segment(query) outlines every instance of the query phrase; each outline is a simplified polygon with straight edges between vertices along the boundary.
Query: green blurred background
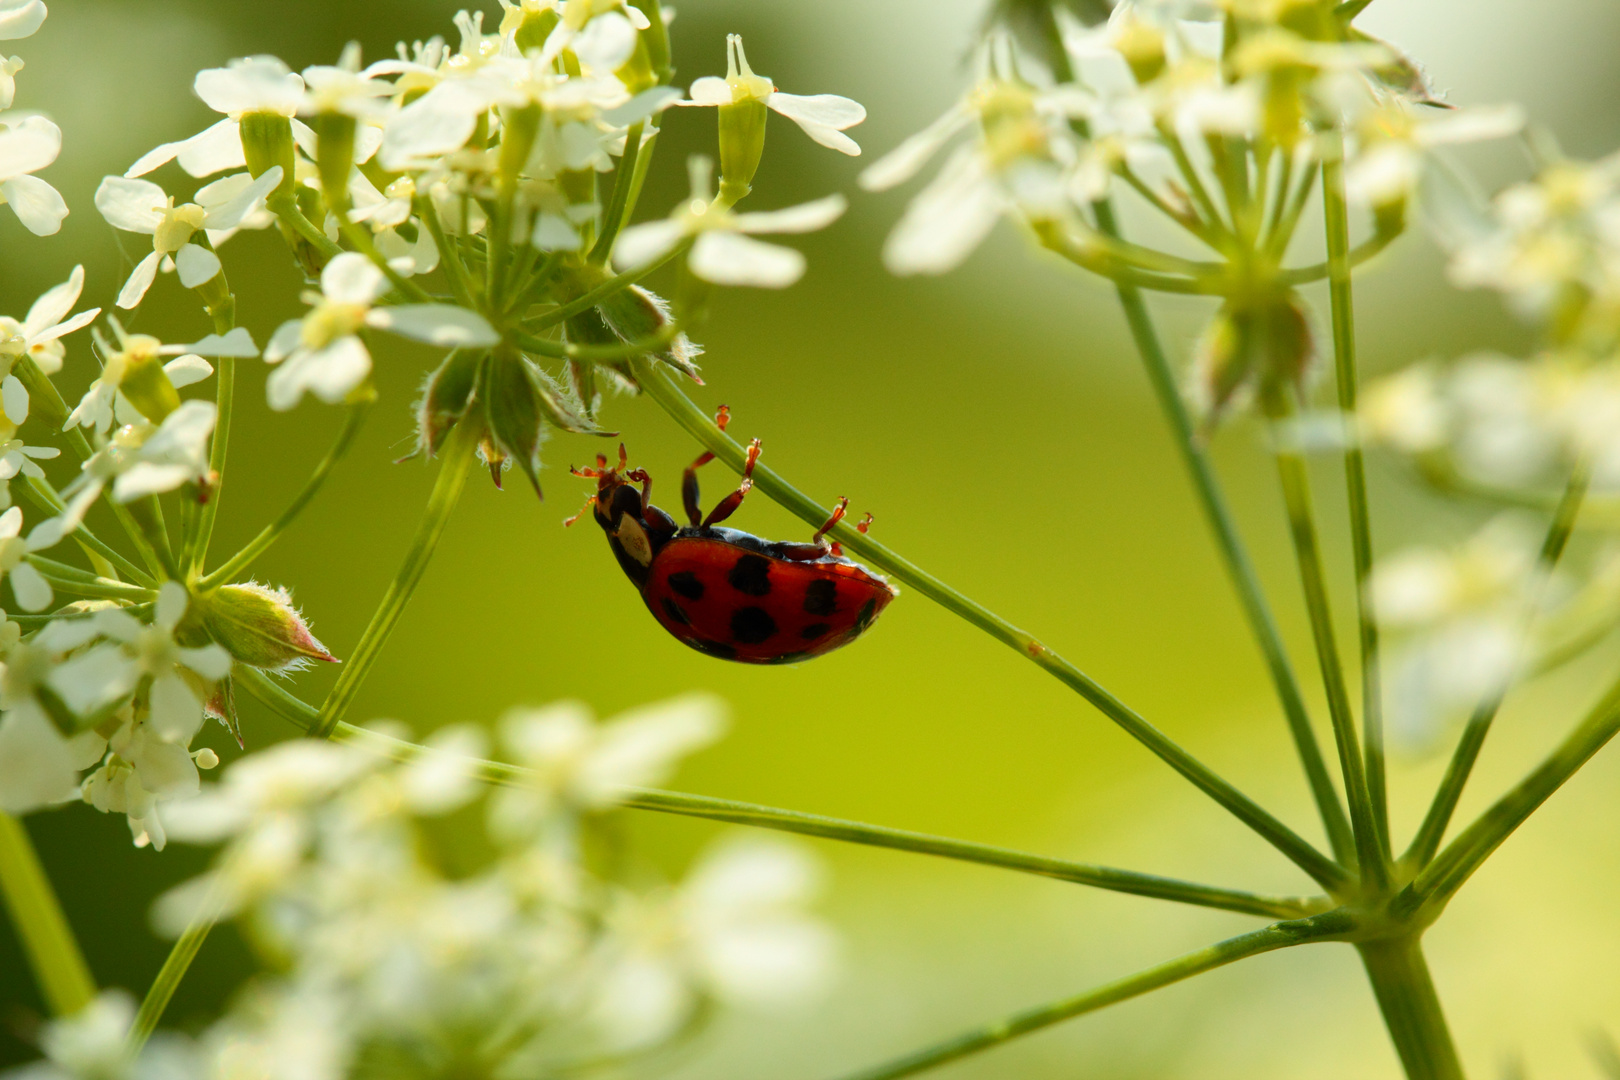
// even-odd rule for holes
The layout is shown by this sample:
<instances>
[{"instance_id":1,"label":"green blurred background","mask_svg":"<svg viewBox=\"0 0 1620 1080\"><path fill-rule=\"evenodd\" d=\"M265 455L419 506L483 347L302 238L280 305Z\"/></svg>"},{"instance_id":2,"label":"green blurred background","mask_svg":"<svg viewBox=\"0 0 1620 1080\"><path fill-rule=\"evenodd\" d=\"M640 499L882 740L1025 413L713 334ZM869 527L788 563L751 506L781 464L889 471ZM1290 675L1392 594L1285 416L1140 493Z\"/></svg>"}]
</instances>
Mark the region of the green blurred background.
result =
<instances>
[{"instance_id":1,"label":"green blurred background","mask_svg":"<svg viewBox=\"0 0 1620 1080\"><path fill-rule=\"evenodd\" d=\"M893 280L879 266L878 249L906 194L860 195L850 162L775 119L753 202L771 208L842 189L854 206L831 230L805 240L811 272L788 293L725 292L699 337L709 348L699 401L732 405L738 435L764 437L768 463L824 502L847 493L888 545L1046 640L1308 835L1319 835L1267 683L1105 286L1035 253L1005 227L961 271L941 279ZM562 530L585 488L565 472L600 444L561 435L546 449L548 502L539 505L522 484L470 486L426 579L352 715L402 719L420 734L455 721L489 722L515 704L581 697L603 714L697 688L721 694L735 710L730 737L690 761L671 786L1257 889L1304 890L1292 868L1053 680L915 594L903 597L862 644L802 667L758 669L712 661L673 642L647 616L594 530ZM919 857L818 844L832 871L824 909L844 935L843 979L821 1003L791 1015L734 1015L702 1041L680 1076L813 1078L836 1074L1251 927L1253 921ZM95 184L158 142L192 133L212 118L190 92L192 73L239 55L274 52L295 68L330 60L353 38L375 59L396 41L449 32L453 6L421 0L284 0L273 5L195 0L58 0L41 34L25 43L18 107L48 110L66 133L61 160L45 173L74 208L60 236L40 241L0 214L0 310L19 316L38 292L84 262L88 301L108 306L131 262L91 205ZM1620 880L1620 763L1602 756L1484 870L1428 939L1442 995L1473 1074L1493 1077L1521 1058L1536 1076L1596 1076L1583 1047L1593 1029L1620 1021L1620 931L1611 897ZM953 1077L1379 1077L1398 1073L1353 953L1337 946L1272 955L1032 1038L942 1073ZM871 119L853 133L873 157L941 112L958 91L980 7L969 0L686 0L673 27L679 84L723 69L723 34L743 32L754 66L794 93L839 92L865 102ZM1412 51L1456 102L1522 101L1577 154L1597 156L1620 143L1620 77L1611 61L1620 8L1597 0L1379 2L1361 22ZM409 405L432 354L389 342L376 355L381 401L351 457L293 531L259 563L260 577L290 586L333 652L349 653L403 553L433 476L421 463L391 464L410 445ZM76 805L28 821L101 982L144 989L167 950L146 928L149 899L203 864L198 850L135 851L122 821ZM1415 235L1367 272L1356 300L1368 369L1525 338L1488 298L1451 292L1431 244ZM245 363L216 552L241 544L297 489L336 431L337 411L312 403L278 416L263 407L262 367ZM1255 428L1238 423L1220 437L1216 454L1305 677L1313 670L1274 488ZM1613 652L1513 700L1463 809L1476 809L1556 738ZM298 280L273 232L240 236L225 251L242 321L260 341L297 307ZM1383 462L1375 471L1379 548L1459 534L1481 512L1423 494ZM665 493L696 448L651 403L621 398L606 413ZM641 213L661 214L685 191L684 154L712 147L712 114L677 110L670 115ZM226 931L211 938L169 1016L200 1023L249 967L244 948ZM0 1060L18 1059L36 997L10 930L0 930ZM676 874L714 831L694 821L627 815L649 858ZM159 282L136 325L177 341L207 330L172 279ZM1395 763L1396 825L1407 836L1440 766L1430 760ZM1181 355L1208 309L1181 299L1157 303L1166 337ZM736 523L764 535L800 536L808 529L756 494ZM291 734L250 702L243 724L251 748ZM1330 534L1343 536L1336 473L1324 467L1320 500ZM94 366L81 338L60 381L76 395ZM1512 177L1523 163L1508 151L1478 161L1490 181ZM316 701L333 673L302 674L296 690ZM203 735L229 760L237 750L213 727Z\"/></svg>"}]
</instances>

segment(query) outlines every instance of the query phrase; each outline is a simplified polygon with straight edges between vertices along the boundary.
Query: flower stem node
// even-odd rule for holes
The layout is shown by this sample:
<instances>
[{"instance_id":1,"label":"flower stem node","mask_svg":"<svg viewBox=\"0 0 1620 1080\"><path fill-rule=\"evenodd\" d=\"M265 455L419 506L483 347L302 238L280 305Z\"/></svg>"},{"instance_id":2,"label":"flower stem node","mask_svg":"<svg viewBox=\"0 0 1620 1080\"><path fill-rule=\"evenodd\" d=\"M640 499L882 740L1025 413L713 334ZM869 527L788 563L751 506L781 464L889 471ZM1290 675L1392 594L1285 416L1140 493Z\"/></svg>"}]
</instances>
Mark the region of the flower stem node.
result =
<instances>
[{"instance_id":1,"label":"flower stem node","mask_svg":"<svg viewBox=\"0 0 1620 1080\"><path fill-rule=\"evenodd\" d=\"M337 662L335 658L314 635L286 589L274 588L255 582L228 585L194 598L193 605L209 638L225 648L236 662L268 671L287 671L302 668L312 661Z\"/></svg>"},{"instance_id":2,"label":"flower stem node","mask_svg":"<svg viewBox=\"0 0 1620 1080\"><path fill-rule=\"evenodd\" d=\"M1267 414L1284 414L1290 409L1290 397L1297 399L1303 391L1315 353L1309 321L1297 292L1289 291L1228 299L1207 328L1195 357L1193 395L1204 420L1205 434L1212 430L1227 410L1253 398L1257 392Z\"/></svg>"}]
</instances>

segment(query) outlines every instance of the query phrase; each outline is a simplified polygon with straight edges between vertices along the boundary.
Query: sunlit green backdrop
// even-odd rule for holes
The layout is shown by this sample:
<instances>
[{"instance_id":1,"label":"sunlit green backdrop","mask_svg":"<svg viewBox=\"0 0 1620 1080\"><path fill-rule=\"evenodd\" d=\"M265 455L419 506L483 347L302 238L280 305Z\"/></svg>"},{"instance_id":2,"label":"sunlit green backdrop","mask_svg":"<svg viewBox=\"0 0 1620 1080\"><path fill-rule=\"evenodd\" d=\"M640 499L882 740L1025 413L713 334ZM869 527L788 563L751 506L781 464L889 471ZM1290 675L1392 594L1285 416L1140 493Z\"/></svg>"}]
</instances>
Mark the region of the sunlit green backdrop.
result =
<instances>
[{"instance_id":1,"label":"sunlit green backdrop","mask_svg":"<svg viewBox=\"0 0 1620 1080\"><path fill-rule=\"evenodd\" d=\"M939 280L893 280L880 269L877 250L905 195L862 196L853 183L860 164L822 150L785 123L773 128L753 201L770 208L840 189L854 204L837 226L805 241L811 272L789 293L727 292L697 336L709 347L699 401L732 405L736 434L763 437L768 463L824 502L847 494L890 546L1045 639L1309 835L1318 835L1268 687L1105 287L1029 250L1005 228L960 272ZM595 529L561 529L586 489L566 471L604 446L565 435L546 448L546 503L522 486L471 486L425 581L351 716L399 718L421 733L454 721L490 722L509 706L577 696L604 713L698 688L721 694L735 710L731 736L684 768L676 787L1248 887L1303 890L1301 876L1053 680L916 595L904 596L860 645L801 667L756 669L711 660L674 643L647 616ZM829 845L826 910L844 934L843 981L805 1013L734 1017L699 1042L683 1077L825 1077L1206 943L1251 921L976 868ZM449 3L301 0L265 4L195 0L58 0L29 50L18 106L50 111L67 139L50 178L74 208L59 238L38 240L0 218L0 311L15 314L82 260L91 302L108 306L131 261L91 205L95 184L158 142L198 131L210 116L189 91L193 72L243 54L273 52L300 69L358 38L373 59L404 39L451 31ZM1594 1028L1619 1025L1620 760L1598 759L1488 866L1430 938L1436 975L1471 1070L1492 1077L1521 1057L1538 1077L1595 1076L1582 1047ZM1394 1077L1397 1067L1350 949L1333 946L1265 957L956 1066L953 1077ZM679 84L722 68L724 32L743 32L753 64L792 92L849 94L871 111L856 135L872 157L931 119L956 93L979 10L968 0L686 0L674 25ZM1612 61L1620 8L1600 0L1378 0L1361 23L1411 49L1458 102L1521 100L1576 153L1596 156L1620 143L1620 78ZM392 465L412 440L408 407L432 354L388 341L376 356L381 401L351 458L294 530L260 564L261 577L290 586L335 654L349 652L403 553L433 475L421 462ZM101 982L143 990L167 949L145 925L150 898L200 865L196 850L135 851L122 821L75 805L28 821ZM1365 362L1374 372L1420 356L1522 340L1488 299L1450 292L1431 246L1414 236L1368 270L1357 297ZM246 364L215 551L243 543L299 485L334 433L338 412L311 402L280 416L263 408L262 369ZM1312 670L1274 492L1255 428L1223 431L1216 453L1303 668ZM1514 700L1464 806L1475 807L1545 745L1589 688L1590 666ZM240 236L224 250L242 321L260 341L297 307L298 283L275 232ZM1375 472L1379 547L1455 534L1480 511L1426 496L1390 467ZM695 448L651 403L621 398L606 413L668 500ZM225 930L210 940L169 1014L177 1024L201 1021L249 967L244 948ZM663 213L685 189L684 154L712 147L711 112L671 113L642 214ZM37 998L10 933L0 929L0 1060L18 1058ZM651 865L675 874L713 831L692 821L629 817ZM161 281L136 325L179 341L207 330L193 300ZM1409 830L1438 764L1404 761L1393 770L1397 826ZM803 536L804 526L755 494L736 523L757 533ZM1167 338L1183 352L1205 309L1180 299L1161 305ZM291 733L251 704L243 726L251 750ZM71 397L91 378L93 363L81 338L61 379ZM1520 163L1509 152L1480 160L1489 177L1508 178ZM316 701L333 673L299 675L297 692ZM1323 511L1337 528L1336 474L1324 473ZM228 761L238 752L216 727L204 734Z\"/></svg>"}]
</instances>

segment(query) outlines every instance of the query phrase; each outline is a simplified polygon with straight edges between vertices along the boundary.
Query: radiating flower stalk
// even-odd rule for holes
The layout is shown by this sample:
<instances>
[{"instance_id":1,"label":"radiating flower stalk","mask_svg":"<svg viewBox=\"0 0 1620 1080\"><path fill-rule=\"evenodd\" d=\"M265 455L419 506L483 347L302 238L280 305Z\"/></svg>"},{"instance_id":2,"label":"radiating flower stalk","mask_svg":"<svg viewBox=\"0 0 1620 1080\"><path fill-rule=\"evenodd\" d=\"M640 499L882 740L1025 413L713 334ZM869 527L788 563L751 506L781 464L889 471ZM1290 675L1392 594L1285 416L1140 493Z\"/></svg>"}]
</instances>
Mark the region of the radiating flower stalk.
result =
<instances>
[{"instance_id":1,"label":"radiating flower stalk","mask_svg":"<svg viewBox=\"0 0 1620 1080\"><path fill-rule=\"evenodd\" d=\"M172 344L80 303L82 270L0 325L0 569L18 613L0 621L0 811L15 816L73 800L126 816L137 845L217 844L212 868L161 898L154 918L178 944L142 1002L96 989L20 823L0 816L0 885L51 1009L38 1076L556 1075L643 1059L690 1036L723 1007L787 999L823 983L833 951L826 930L806 913L815 868L794 848L736 839L664 890L637 889L595 856L607 813L634 808L945 857L1271 920L1270 925L860 1073L869 1080L909 1075L1252 955L1316 941L1356 946L1409 1077L1448 1080L1463 1075L1420 945L1422 934L1493 850L1620 729L1620 683L1525 781L1443 843L1494 716L1515 683L1578 656L1616 627L1620 564L1574 542L1583 511L1620 480L1620 165L1571 161L1512 107L1444 107L1411 59L1354 27L1364 3L1141 0L1088 28L1045 0L1000 0L962 100L861 174L871 191L906 183L942 152L945 163L907 207L883 250L895 273L939 273L958 265L1003 217L1047 251L1111 281L1275 686L1328 843L1324 852L1043 642L845 523L830 538L1047 670L1293 862L1319 892L1276 897L650 787L721 730L714 702L679 700L599 724L577 703L513 711L500 723L501 762L477 728L443 728L423 744L347 719L477 467L541 493L542 449L551 430L602 437L614 394L645 393L721 462L742 472L747 453L682 392L703 350L691 338L714 287L788 287L806 271L800 251L755 237L821 230L843 214L843 195L762 209L754 187L774 112L824 147L857 156L858 102L780 91L730 35L724 72L674 87L667 16L655 0L504 0L498 26L462 11L454 43L434 37L367 65L356 44L300 74L264 55L198 73L193 88L220 120L151 151L98 187L94 205L112 228L152 239L113 301L131 312L155 289L190 291L200 326ZM418 455L439 469L408 554L324 701L310 705L273 677L334 660L286 589L248 576L338 467L375 402L392 335L441 350L413 408ZM1426 360L1364 388L1357 375L1352 272L1403 234L1415 205L1434 226L1457 285L1496 289L1541 335L1535 356ZM235 403L236 362L263 357L270 410L343 408L342 429L297 496L238 552L210 560ZM1278 468L1340 776L1336 787L1305 693L1207 451L1251 414L1263 425ZM1516 509L1452 552L1428 548L1377 561L1364 454L1387 448L1426 481ZM166 1004L218 918L235 919L267 968L198 1036L161 1029ZM258 345L237 323L225 244L238 230L275 228L304 284L303 310ZM38 173L57 156L62 134L46 117L0 112L0 196L35 234L54 233L68 207ZM1339 652L1311 464L1324 450L1344 461L1357 633L1353 673ZM1438 746L1468 717L1419 834L1397 856L1387 812L1386 749ZM714 119L714 152L686 162L690 194L660 219L638 207L663 124ZM220 756L191 743L211 716L236 736L239 691L315 737L245 754L205 785ZM1531 146L1538 172L1483 204L1444 153L1447 144L1513 136ZM453 876L424 855L435 818L476 807L493 857L472 876ZM1208 298L1209 324L1183 364L1167 355L1144 295L1152 291ZM1302 289L1326 281L1336 392L1321 408L1316 320ZM829 511L762 465L754 486L816 528ZM73 341L100 365L89 390L70 406L55 387ZM46 21L42 0L0 0L0 39L29 37ZM1299 266L1290 251L1319 193L1327 260ZM1161 217L1179 237L1157 248L1131 241L1120 224ZM0 109L11 108L22 60L0 57ZM124 535L99 537L88 522L101 503ZM646 283L673 263L673 303Z\"/></svg>"}]
</instances>

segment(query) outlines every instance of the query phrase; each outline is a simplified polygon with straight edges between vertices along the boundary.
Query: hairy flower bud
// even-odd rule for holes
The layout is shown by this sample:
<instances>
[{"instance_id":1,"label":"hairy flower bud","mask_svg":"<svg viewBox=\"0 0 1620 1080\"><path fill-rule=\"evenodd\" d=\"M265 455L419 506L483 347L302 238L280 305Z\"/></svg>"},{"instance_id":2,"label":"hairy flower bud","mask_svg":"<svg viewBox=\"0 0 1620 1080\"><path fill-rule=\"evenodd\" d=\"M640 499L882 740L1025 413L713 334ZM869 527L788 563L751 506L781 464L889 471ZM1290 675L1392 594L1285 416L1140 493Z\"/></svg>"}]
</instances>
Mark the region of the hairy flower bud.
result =
<instances>
[{"instance_id":1,"label":"hairy flower bud","mask_svg":"<svg viewBox=\"0 0 1620 1080\"><path fill-rule=\"evenodd\" d=\"M451 352L436 370L430 374L423 388L422 396L417 405L417 451L431 456L437 454L449 432L464 415L472 401L483 356L475 351L456 350Z\"/></svg>"},{"instance_id":2,"label":"hairy flower bud","mask_svg":"<svg viewBox=\"0 0 1620 1080\"><path fill-rule=\"evenodd\" d=\"M1287 393L1299 393L1303 388L1315 350L1308 320L1298 295L1291 290L1285 293L1227 300L1206 329L1194 359L1194 393L1208 431L1230 407L1241 404L1257 391L1268 413L1282 407Z\"/></svg>"},{"instance_id":3,"label":"hairy flower bud","mask_svg":"<svg viewBox=\"0 0 1620 1080\"><path fill-rule=\"evenodd\" d=\"M283 671L302 667L312 660L331 662L337 661L314 636L286 590L249 582L223 586L209 593L193 598L202 626L209 638L225 648L235 661L260 669Z\"/></svg>"}]
</instances>

